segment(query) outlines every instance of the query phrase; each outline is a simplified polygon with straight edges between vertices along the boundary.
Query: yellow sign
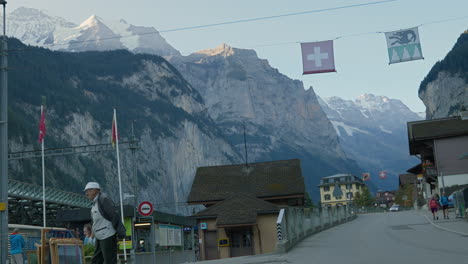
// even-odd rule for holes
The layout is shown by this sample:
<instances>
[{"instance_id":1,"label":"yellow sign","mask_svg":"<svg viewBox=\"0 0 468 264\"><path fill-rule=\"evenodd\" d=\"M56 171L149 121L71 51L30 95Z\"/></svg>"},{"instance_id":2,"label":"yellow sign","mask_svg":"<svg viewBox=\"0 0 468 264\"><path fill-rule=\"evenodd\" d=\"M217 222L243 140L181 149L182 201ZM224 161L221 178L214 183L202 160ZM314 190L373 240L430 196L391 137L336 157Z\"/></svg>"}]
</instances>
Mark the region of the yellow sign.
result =
<instances>
[{"instance_id":1,"label":"yellow sign","mask_svg":"<svg viewBox=\"0 0 468 264\"><path fill-rule=\"evenodd\" d=\"M6 203L0 203L0 211L5 211L6 209Z\"/></svg>"},{"instance_id":2,"label":"yellow sign","mask_svg":"<svg viewBox=\"0 0 468 264\"><path fill-rule=\"evenodd\" d=\"M417 179L423 179L423 174L417 174Z\"/></svg>"},{"instance_id":3,"label":"yellow sign","mask_svg":"<svg viewBox=\"0 0 468 264\"><path fill-rule=\"evenodd\" d=\"M125 242L126 247L126 250L132 249L132 241L127 240L125 241L126 243ZM118 245L120 250L123 250L124 249L123 244L123 240L119 240L121 241L118 241Z\"/></svg>"}]
</instances>

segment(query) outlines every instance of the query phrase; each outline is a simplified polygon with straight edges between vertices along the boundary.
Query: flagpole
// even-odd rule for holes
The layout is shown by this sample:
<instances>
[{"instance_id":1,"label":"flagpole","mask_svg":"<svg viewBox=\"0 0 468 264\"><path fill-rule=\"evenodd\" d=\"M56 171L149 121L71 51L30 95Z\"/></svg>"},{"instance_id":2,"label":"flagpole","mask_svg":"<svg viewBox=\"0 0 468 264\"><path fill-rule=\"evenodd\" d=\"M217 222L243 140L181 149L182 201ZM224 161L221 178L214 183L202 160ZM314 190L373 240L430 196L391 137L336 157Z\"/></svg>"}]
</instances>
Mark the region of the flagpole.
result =
<instances>
[{"instance_id":1,"label":"flagpole","mask_svg":"<svg viewBox=\"0 0 468 264\"><path fill-rule=\"evenodd\" d=\"M43 227L46 228L46 210L45 191L45 170L44 151L44 143L45 139L43 137L42 140L42 144L41 142L42 150L42 179L43 197ZM41 105L41 119L42 121L43 114L44 108L43 110L43 105Z\"/></svg>"},{"instance_id":2,"label":"flagpole","mask_svg":"<svg viewBox=\"0 0 468 264\"><path fill-rule=\"evenodd\" d=\"M114 107L114 121L116 137L116 150L117 162L118 172L120 201L121 220L123 225L125 223L124 220L123 206L122 189L121 178L120 167L119 148L119 138L117 122L116 114L116 110ZM126 240L124 235L123 243L124 255L124 259L126 263L127 261L126 248Z\"/></svg>"}]
</instances>

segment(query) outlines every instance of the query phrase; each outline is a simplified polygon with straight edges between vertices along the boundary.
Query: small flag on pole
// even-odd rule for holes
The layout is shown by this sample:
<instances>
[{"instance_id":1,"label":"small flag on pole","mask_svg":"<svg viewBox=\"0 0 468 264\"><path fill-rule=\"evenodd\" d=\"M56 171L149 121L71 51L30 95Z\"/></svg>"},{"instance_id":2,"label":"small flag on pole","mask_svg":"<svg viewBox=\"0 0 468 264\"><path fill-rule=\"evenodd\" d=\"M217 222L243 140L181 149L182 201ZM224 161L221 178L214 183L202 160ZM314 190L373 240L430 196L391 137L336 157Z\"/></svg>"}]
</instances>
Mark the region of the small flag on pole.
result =
<instances>
[{"instance_id":1,"label":"small flag on pole","mask_svg":"<svg viewBox=\"0 0 468 264\"><path fill-rule=\"evenodd\" d=\"M386 179L387 175L387 172L385 171L380 171L379 174L379 178L382 179Z\"/></svg>"},{"instance_id":2,"label":"small flag on pole","mask_svg":"<svg viewBox=\"0 0 468 264\"><path fill-rule=\"evenodd\" d=\"M41 105L41 115L39 127L39 140L38 138L39 143L42 143L46 134L45 116L45 112L43 107Z\"/></svg>"},{"instance_id":3,"label":"small flag on pole","mask_svg":"<svg viewBox=\"0 0 468 264\"><path fill-rule=\"evenodd\" d=\"M334 60L333 40L328 40L328 41L301 43L302 56L303 66L303 74L325 73L328 72L336 72Z\"/></svg>"},{"instance_id":4,"label":"small flag on pole","mask_svg":"<svg viewBox=\"0 0 468 264\"><path fill-rule=\"evenodd\" d=\"M423 59L422 51L419 37L418 28L416 27L414 28L406 29L395 31L385 33L388 49L389 60L389 64L397 63L415 60Z\"/></svg>"},{"instance_id":5,"label":"small flag on pole","mask_svg":"<svg viewBox=\"0 0 468 264\"><path fill-rule=\"evenodd\" d=\"M362 180L365 181L369 181L370 179L370 173L362 173Z\"/></svg>"},{"instance_id":6,"label":"small flag on pole","mask_svg":"<svg viewBox=\"0 0 468 264\"><path fill-rule=\"evenodd\" d=\"M117 136L116 121L116 115L114 112L112 123L112 134L111 138L112 146L115 147L117 138L118 134Z\"/></svg>"}]
</instances>

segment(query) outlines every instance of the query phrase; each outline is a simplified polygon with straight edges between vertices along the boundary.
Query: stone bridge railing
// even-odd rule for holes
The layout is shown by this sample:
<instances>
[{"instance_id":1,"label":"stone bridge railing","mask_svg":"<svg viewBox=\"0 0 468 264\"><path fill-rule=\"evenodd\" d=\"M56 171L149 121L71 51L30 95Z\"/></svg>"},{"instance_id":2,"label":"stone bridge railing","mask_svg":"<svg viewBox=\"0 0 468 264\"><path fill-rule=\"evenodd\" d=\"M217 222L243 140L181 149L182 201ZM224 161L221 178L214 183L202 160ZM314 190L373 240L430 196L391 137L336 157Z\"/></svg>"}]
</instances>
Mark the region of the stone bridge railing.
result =
<instances>
[{"instance_id":1,"label":"stone bridge railing","mask_svg":"<svg viewBox=\"0 0 468 264\"><path fill-rule=\"evenodd\" d=\"M332 227L352 220L356 218L355 210L352 207L344 206L339 207L323 208L320 210L312 208L305 208L285 207L281 209L277 219L277 236L276 253L284 253L288 251L303 239L311 235Z\"/></svg>"}]
</instances>

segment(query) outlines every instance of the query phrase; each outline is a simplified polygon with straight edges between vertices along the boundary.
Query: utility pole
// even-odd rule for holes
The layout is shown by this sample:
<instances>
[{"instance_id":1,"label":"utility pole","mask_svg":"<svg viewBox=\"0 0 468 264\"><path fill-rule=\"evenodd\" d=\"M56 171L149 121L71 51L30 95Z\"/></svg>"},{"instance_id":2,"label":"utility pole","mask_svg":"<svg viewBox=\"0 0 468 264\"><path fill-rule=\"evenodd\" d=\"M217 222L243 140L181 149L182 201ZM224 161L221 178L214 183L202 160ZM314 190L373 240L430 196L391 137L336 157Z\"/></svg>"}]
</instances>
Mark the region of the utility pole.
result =
<instances>
[{"instance_id":1,"label":"utility pole","mask_svg":"<svg viewBox=\"0 0 468 264\"><path fill-rule=\"evenodd\" d=\"M248 166L248 161L247 148L246 135L246 131L245 122L243 122L244 135L244 139L245 153L245 162L247 168Z\"/></svg>"},{"instance_id":2,"label":"utility pole","mask_svg":"<svg viewBox=\"0 0 468 264\"><path fill-rule=\"evenodd\" d=\"M136 157L135 155L136 147L132 146L130 148L132 155L133 167L134 191L134 195L133 214L134 212L133 219L133 223L136 223L136 211L138 199L137 200L138 190L138 186ZM135 253L137 245L137 240L135 231L134 224L132 224L132 243L133 247L131 251L131 255L132 263L136 263L136 257ZM132 141L135 141L134 126L134 121L133 119L131 129L132 127Z\"/></svg>"},{"instance_id":3,"label":"utility pole","mask_svg":"<svg viewBox=\"0 0 468 264\"><path fill-rule=\"evenodd\" d=\"M8 238L9 240L8 231L8 108L7 65L7 50L6 27L6 6L7 2L4 0L0 0L0 4L3 5L3 33L1 49L0 85L0 264L7 263L8 251Z\"/></svg>"}]
</instances>

